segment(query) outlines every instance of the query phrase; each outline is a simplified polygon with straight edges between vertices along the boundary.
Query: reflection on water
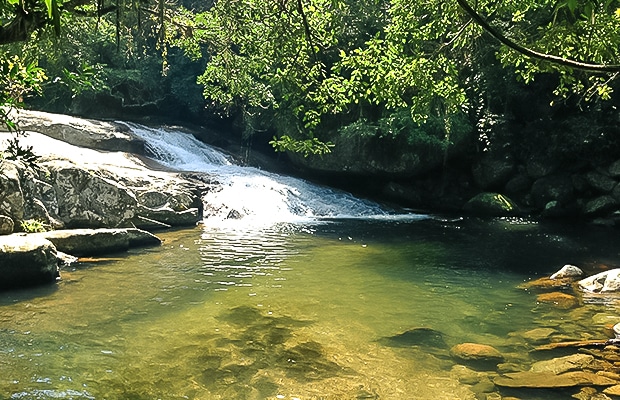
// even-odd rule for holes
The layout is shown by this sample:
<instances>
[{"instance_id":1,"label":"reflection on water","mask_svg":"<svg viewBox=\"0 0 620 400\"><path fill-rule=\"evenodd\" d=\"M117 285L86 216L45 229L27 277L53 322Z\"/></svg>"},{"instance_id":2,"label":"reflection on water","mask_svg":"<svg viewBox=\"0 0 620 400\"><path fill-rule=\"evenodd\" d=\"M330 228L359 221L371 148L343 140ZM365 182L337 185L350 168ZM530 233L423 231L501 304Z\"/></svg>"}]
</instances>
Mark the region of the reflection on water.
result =
<instances>
[{"instance_id":1,"label":"reflection on water","mask_svg":"<svg viewBox=\"0 0 620 400\"><path fill-rule=\"evenodd\" d=\"M542 327L554 328L554 338L570 340L603 337L603 329L615 313L614 304L590 304L572 311L537 303L535 294L516 287L525 280L550 273L569 261L594 270L602 263L616 263L620 256L608 231L575 230L565 227L543 227L523 221L428 220L413 221L333 221L302 228L289 225L253 230L203 228L161 234L165 244L160 248L135 251L120 260L86 263L63 273L63 281L57 286L0 294L0 398L31 399L71 398L98 399L475 399L476 388L456 378L448 348L463 342L487 343L501 350L508 362L525 368L533 362L532 347L519 333ZM566 398L566 392L552 392L538 398Z\"/></svg>"}]
</instances>

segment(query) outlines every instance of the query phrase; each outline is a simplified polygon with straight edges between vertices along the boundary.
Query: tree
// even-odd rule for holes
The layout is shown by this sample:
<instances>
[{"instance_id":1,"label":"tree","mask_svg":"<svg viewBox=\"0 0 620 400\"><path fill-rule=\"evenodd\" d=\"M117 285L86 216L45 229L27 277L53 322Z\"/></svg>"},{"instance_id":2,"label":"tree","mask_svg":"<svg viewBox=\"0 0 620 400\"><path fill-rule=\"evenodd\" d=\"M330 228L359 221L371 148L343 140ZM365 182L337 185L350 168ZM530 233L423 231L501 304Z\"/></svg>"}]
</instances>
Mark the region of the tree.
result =
<instances>
[{"instance_id":1,"label":"tree","mask_svg":"<svg viewBox=\"0 0 620 400\"><path fill-rule=\"evenodd\" d=\"M588 102L610 99L617 73L615 66L620 56L620 14L618 0L569 0L477 1L474 7L465 0L412 2L403 0L235 0L212 2L184 0L182 5L159 0L8 0L0 4L0 45L22 42L70 44L81 61L75 64L69 57L50 57L50 46L35 51L32 45L22 46L4 59L35 67L37 59L45 63L54 80L78 91L85 87L100 91L106 82L95 78L99 72L112 71L97 59L93 38L104 36L107 46L114 41L122 59L125 54L140 55L147 49L157 49L161 57L161 73L167 74L169 49L179 47L192 59L207 59L206 68L198 78L210 109L226 115L241 115L247 135L262 131L273 131L277 136L272 143L278 148L306 152L328 152L330 137L336 134L409 135L412 140L432 140L450 144L451 136L472 129L467 121L481 106L478 96L494 83L488 67L493 54L509 74L528 83L549 73L557 76L556 99L560 101L576 94ZM22 80L22 86L37 89L46 75L41 73L34 81ZM16 98L5 94L3 104L16 104ZM80 32L70 30L76 26L83 27ZM80 43L90 43L80 51Z\"/></svg>"},{"instance_id":2,"label":"tree","mask_svg":"<svg viewBox=\"0 0 620 400\"><path fill-rule=\"evenodd\" d=\"M248 131L264 130L274 122L281 137L272 142L281 149L307 148L308 140L322 144L328 136L324 132L355 126L348 130L386 135L421 131L397 128L406 124L388 122L407 109L412 122L421 126L431 120L440 121L446 143L464 114L476 107L470 89L476 85L483 90L485 78L479 71L479 63L488 61L487 52L494 52L509 73L529 83L542 74L556 73L560 79L555 92L559 100L575 93L587 100L610 99L612 83L617 76L617 67L608 65L619 59L620 39L618 2L614 0L600 2L571 0L562 3L534 0L501 2L479 1L474 11L464 0L411 2L402 0L368 0L360 2L340 0L283 0L272 2L254 0L219 2L211 9L197 16L192 41L206 46L209 63L199 82L204 85L204 94L211 104L224 112L238 111L243 114ZM372 23L366 26L360 23L360 16L371 16ZM490 40L486 33L491 33L502 45ZM363 40L355 40L349 32L356 32ZM365 121L360 131L360 121Z\"/></svg>"},{"instance_id":3,"label":"tree","mask_svg":"<svg viewBox=\"0 0 620 400\"><path fill-rule=\"evenodd\" d=\"M85 91L99 91L107 87L103 77L110 81L109 69L105 62L123 64L119 59L129 55L142 54L146 48L159 50L160 71L167 71L167 54L172 38L176 33L175 20L184 10L175 8L163 0L117 0L110 2L87 0L6 0L0 4L0 45L5 53L3 74L0 78L0 104L3 110L0 120L4 125L14 128L14 124L8 119L8 109L23 105L23 100L31 93L41 94L44 89L48 93L60 90L60 95L70 98ZM47 75L53 81L47 82Z\"/></svg>"}]
</instances>

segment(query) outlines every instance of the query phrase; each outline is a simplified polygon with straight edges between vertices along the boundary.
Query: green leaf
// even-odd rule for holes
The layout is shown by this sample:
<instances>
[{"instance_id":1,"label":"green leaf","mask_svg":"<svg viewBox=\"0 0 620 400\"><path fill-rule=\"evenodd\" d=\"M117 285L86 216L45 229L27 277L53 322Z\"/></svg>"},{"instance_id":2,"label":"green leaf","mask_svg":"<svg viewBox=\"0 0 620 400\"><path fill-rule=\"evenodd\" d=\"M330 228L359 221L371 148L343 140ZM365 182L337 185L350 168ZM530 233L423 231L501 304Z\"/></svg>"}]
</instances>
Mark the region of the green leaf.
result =
<instances>
[{"instance_id":1,"label":"green leaf","mask_svg":"<svg viewBox=\"0 0 620 400\"><path fill-rule=\"evenodd\" d=\"M48 16L50 19L53 18L53 10L52 12L53 5L55 2L55 0L44 0L46 7L46 8L48 12Z\"/></svg>"}]
</instances>

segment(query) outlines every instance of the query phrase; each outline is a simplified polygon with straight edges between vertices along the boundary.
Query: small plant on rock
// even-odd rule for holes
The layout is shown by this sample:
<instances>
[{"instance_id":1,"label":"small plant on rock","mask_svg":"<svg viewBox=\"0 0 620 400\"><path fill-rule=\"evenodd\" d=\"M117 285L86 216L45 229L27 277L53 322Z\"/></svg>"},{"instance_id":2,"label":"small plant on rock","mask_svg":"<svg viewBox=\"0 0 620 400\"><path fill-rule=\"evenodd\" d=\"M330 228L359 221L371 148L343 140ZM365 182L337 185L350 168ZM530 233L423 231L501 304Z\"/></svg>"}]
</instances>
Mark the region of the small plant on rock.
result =
<instances>
[{"instance_id":1,"label":"small plant on rock","mask_svg":"<svg viewBox=\"0 0 620 400\"><path fill-rule=\"evenodd\" d=\"M20 223L20 225L23 231L27 233L45 232L48 230L46 224L40 220L34 219L28 219L30 220L25 220Z\"/></svg>"},{"instance_id":2,"label":"small plant on rock","mask_svg":"<svg viewBox=\"0 0 620 400\"><path fill-rule=\"evenodd\" d=\"M38 171L39 167L37 163L39 158L33 151L33 146L24 146L20 143L17 134L12 138L7 140L7 147L4 151L4 158L10 160L21 161L27 166Z\"/></svg>"}]
</instances>

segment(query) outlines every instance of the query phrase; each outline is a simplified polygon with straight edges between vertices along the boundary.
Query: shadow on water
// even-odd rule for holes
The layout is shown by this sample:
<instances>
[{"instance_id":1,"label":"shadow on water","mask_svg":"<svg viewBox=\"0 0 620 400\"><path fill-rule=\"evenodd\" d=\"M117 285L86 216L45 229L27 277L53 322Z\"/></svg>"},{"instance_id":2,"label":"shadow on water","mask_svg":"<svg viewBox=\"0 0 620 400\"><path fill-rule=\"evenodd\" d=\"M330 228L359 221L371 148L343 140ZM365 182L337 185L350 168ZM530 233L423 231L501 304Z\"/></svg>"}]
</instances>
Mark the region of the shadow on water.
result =
<instances>
[{"instance_id":1,"label":"shadow on water","mask_svg":"<svg viewBox=\"0 0 620 400\"><path fill-rule=\"evenodd\" d=\"M30 301L39 298L43 298L51 296L59 290L58 284L54 283L50 283L28 288L23 288L4 291L0 292L0 307L20 302Z\"/></svg>"},{"instance_id":2,"label":"shadow on water","mask_svg":"<svg viewBox=\"0 0 620 400\"><path fill-rule=\"evenodd\" d=\"M564 223L549 221L536 221L519 218L480 219L472 217L450 218L434 217L417 221L396 221L382 222L363 220L347 220L346 224L355 235L352 240L362 243L374 244L386 243L387 240L398 245L423 245L431 248L436 243L440 260L451 268L469 270L483 270L490 269L516 273L526 276L541 276L553 273L563 265L569 263L579 265L588 273L599 272L601 265L608 266L620 265L620 251L617 246L620 236L620 232L604 227L598 227L578 222L574 223ZM332 236L338 229L331 229L327 226L317 226L317 235ZM338 224L338 219L332 222Z\"/></svg>"}]
</instances>

